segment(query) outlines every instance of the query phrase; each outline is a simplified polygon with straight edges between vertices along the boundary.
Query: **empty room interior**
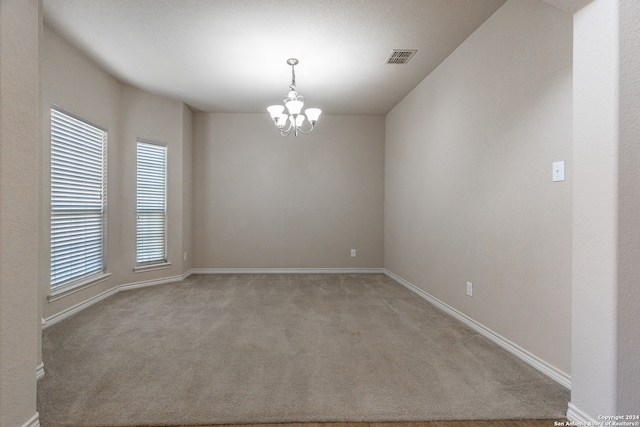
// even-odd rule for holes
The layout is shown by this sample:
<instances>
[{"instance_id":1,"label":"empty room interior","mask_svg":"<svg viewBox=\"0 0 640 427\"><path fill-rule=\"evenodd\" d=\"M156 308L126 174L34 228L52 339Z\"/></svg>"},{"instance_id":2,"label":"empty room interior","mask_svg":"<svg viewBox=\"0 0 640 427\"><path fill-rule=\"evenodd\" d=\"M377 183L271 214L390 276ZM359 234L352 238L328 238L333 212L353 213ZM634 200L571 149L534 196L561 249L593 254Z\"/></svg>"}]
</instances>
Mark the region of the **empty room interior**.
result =
<instances>
[{"instance_id":1,"label":"empty room interior","mask_svg":"<svg viewBox=\"0 0 640 427\"><path fill-rule=\"evenodd\" d=\"M349 0L187 1L1 0L0 19L0 258L0 426L194 425L308 422L389 422L467 420L554 419L579 424L640 426L640 293L638 263L640 249L640 4L634 0Z\"/></svg>"}]
</instances>

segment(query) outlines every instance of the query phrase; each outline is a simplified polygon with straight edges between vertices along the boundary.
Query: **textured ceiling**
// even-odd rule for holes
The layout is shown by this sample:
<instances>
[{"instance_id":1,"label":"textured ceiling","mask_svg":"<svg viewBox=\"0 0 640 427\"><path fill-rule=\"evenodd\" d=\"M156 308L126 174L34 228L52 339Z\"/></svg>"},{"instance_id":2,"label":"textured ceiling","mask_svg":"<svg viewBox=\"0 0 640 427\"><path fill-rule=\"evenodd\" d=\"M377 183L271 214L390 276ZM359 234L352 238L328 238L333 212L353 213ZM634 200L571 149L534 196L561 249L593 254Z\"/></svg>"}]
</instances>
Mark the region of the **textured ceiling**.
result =
<instances>
[{"instance_id":1,"label":"textured ceiling","mask_svg":"<svg viewBox=\"0 0 640 427\"><path fill-rule=\"evenodd\" d=\"M291 68L285 63L289 57L300 59L296 72L298 92L306 98L306 106L317 106L328 114L386 114L502 5L504 0L148 0L43 0L45 23L94 60L121 81L151 92L182 101L199 110L213 112L265 112L266 106L280 102L288 90ZM416 55L405 65L390 65L383 63L392 49L418 49Z\"/></svg>"}]
</instances>

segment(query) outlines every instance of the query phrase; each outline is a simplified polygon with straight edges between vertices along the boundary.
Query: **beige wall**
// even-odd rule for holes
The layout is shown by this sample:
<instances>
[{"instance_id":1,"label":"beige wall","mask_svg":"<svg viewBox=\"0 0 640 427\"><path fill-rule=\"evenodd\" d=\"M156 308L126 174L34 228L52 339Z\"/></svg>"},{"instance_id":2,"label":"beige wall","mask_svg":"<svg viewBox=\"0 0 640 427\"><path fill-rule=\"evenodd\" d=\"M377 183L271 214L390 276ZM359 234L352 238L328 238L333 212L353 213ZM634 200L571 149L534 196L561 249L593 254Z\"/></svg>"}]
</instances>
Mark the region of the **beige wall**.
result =
<instances>
[{"instance_id":1,"label":"beige wall","mask_svg":"<svg viewBox=\"0 0 640 427\"><path fill-rule=\"evenodd\" d=\"M632 413L638 406L638 246L638 129L639 9L636 0L596 0L576 16L575 159L574 169L565 125L571 122L570 81L565 75L571 67L566 17L539 2L510 1L398 106L387 118L386 182L386 267L569 373L568 353L573 353L571 420L603 413ZM54 314L129 279L132 262L117 253L132 247L120 227L132 227L120 205L131 202L130 184L119 176L132 173L124 141L141 129L163 129L163 123L122 124L128 110L122 99L131 100L140 119L157 108L174 124L182 117L181 129L168 128L162 135L182 136L182 158L181 183L171 182L171 193L182 187L181 232L172 231L190 256L178 271L188 271L192 258L190 217L207 227L234 226L214 237L228 246L212 260L202 257L199 267L262 266L278 260L279 254L263 258L250 251L248 264L234 264L243 248L267 235L284 235L285 245L301 248L301 257L284 247L294 266L307 266L306 259L323 260L315 266L348 267L378 266L383 252L362 259L361 243L381 248L379 205L382 192L366 176L384 168L377 153L384 127L379 118L356 117L353 126L346 117L323 117L320 121L337 127L296 141L262 133L263 115L197 115L194 126L199 137L192 147L192 113L187 107L121 85L46 28L43 34L39 0L3 0L0 4L0 338L0 425L22 425L35 415L35 373L38 320L33 318L41 304L43 317ZM110 130L109 187L118 189L109 206L109 270L115 273L111 280L48 305L48 152L49 107L52 102ZM254 239L244 231L260 221L248 196L255 188L271 190L285 208L270 206L268 198L256 198L271 216ZM325 252L309 249L308 236L336 220L345 236L331 235ZM327 212L326 183L337 186L335 202L345 203L357 193L353 212ZM302 187L321 190L311 205L329 216L309 214L318 224L305 223L301 200L311 201ZM562 159L568 161L568 182L549 184L550 162ZM574 275L566 269L571 243L570 197L573 188ZM329 159L330 150L303 144L310 137L342 152L345 158ZM360 257L345 262L341 252L356 242ZM354 148L333 147L337 140L362 147L362 160L353 155ZM374 148L348 135L370 132ZM354 173L362 189L351 188L333 174L346 179ZM475 297L464 297L465 280L475 281ZM568 315L573 312L573 344L568 349ZM233 210L225 212L216 199L220 195L232 202ZM569 310L567 282L573 281L573 310ZM212 184L211 178L222 178L233 192ZM288 182L277 169L299 174ZM365 228L376 229L371 242L363 235ZM353 218L365 213L366 227ZM192 148L196 179L191 183ZM206 237L198 235L197 244L207 247ZM378 205L368 213L357 207ZM310 161L303 151L320 155ZM42 81L38 76L40 60L43 64ZM45 45L38 55L41 34ZM37 300L35 282L41 284ZM337 259L325 256L339 251Z\"/></svg>"},{"instance_id":2,"label":"beige wall","mask_svg":"<svg viewBox=\"0 0 640 427\"><path fill-rule=\"evenodd\" d=\"M189 271L192 266L192 233L193 213L192 204L193 206L192 173L193 139L193 113L185 104L183 107L183 135L182 139L183 143L182 168L182 187L181 191L183 211L183 222L181 255L183 260L182 269L182 273ZM184 258L184 253L186 253L186 261Z\"/></svg>"},{"instance_id":3,"label":"beige wall","mask_svg":"<svg viewBox=\"0 0 640 427\"><path fill-rule=\"evenodd\" d=\"M182 103L157 96L129 86L123 86L120 122L122 126L120 156L117 166L121 177L120 192L114 196L119 197L119 213L122 223L119 229L121 267L118 281L122 283L131 283L171 276L178 276L182 274L183 212L183 107ZM136 248L136 146L138 137L145 140L167 144L167 237L168 259L171 264L169 269L134 273Z\"/></svg>"},{"instance_id":4,"label":"beige wall","mask_svg":"<svg viewBox=\"0 0 640 427\"><path fill-rule=\"evenodd\" d=\"M572 16L542 2L510 0L386 116L385 243L385 268L527 350L565 373L570 373L571 310L572 118ZM551 181L552 161L565 160L567 167L567 181L555 183ZM473 297L466 296L466 281L474 283Z\"/></svg>"},{"instance_id":5,"label":"beige wall","mask_svg":"<svg viewBox=\"0 0 640 427\"><path fill-rule=\"evenodd\" d=\"M617 379L618 411L626 414L637 413L640 406L640 318L640 254L640 77L640 2L632 0L621 0L619 9L620 59L620 94L619 115L620 119L619 164L618 174L620 181L618 193L619 197L619 211L617 232L618 240L618 276L619 282L617 294L618 323L617 327L618 365Z\"/></svg>"},{"instance_id":6,"label":"beige wall","mask_svg":"<svg viewBox=\"0 0 640 427\"><path fill-rule=\"evenodd\" d=\"M50 171L50 153L51 105L55 105L73 113L107 130L108 134L108 152L107 156L108 192L114 196L120 183L120 174L118 169L119 153L119 114L121 99L120 85L110 76L68 44L55 33L45 26L43 35L42 88L43 93L42 112L42 122L43 166L42 182L44 205L41 221L43 225L39 243L40 301L43 308L41 315L45 318L94 296L117 285L117 274L113 275L106 281L51 303L47 302L50 280ZM120 246L118 231L121 225L119 198L110 197L107 204L108 218L107 253L116 254ZM120 263L111 258L108 262L109 270L120 268Z\"/></svg>"},{"instance_id":7,"label":"beige wall","mask_svg":"<svg viewBox=\"0 0 640 427\"><path fill-rule=\"evenodd\" d=\"M595 0L574 15L574 156L576 168L574 191L573 248L572 370L574 378L568 416L572 420L591 421L604 414L637 414L640 406L640 288L637 281L640 276L640 152L640 123L638 119L640 92L640 4L635 0Z\"/></svg>"},{"instance_id":8,"label":"beige wall","mask_svg":"<svg viewBox=\"0 0 640 427\"><path fill-rule=\"evenodd\" d=\"M42 135L44 151L42 184L45 207L42 214L42 228L40 244L40 302L43 306L42 317L47 318L119 285L182 275L187 269L183 262L182 251L190 251L190 222L189 214L191 201L189 194L183 195L185 166L190 162L184 159L185 150L190 157L191 111L180 102L157 96L118 82L46 26L43 53L43 128ZM51 302L46 298L49 292L50 234L49 225L50 199L50 107L52 103L108 130L107 271L111 275L108 280ZM135 256L136 143L138 138L165 143L168 147L168 240L170 268L134 274Z\"/></svg>"},{"instance_id":9,"label":"beige wall","mask_svg":"<svg viewBox=\"0 0 640 427\"><path fill-rule=\"evenodd\" d=\"M194 268L383 268L383 240L384 118L380 116L322 116L313 133L296 137L281 137L266 114L209 114L195 114L193 158L194 218L193 230ZM350 258L350 249L357 249L357 258Z\"/></svg>"},{"instance_id":10,"label":"beige wall","mask_svg":"<svg viewBox=\"0 0 640 427\"><path fill-rule=\"evenodd\" d=\"M37 263L38 197L38 171L40 120L40 46L42 30L41 3L36 0L3 0L0 4L0 426L37 425L35 372L38 361L38 340L39 332L37 294L38 273L35 267Z\"/></svg>"}]
</instances>

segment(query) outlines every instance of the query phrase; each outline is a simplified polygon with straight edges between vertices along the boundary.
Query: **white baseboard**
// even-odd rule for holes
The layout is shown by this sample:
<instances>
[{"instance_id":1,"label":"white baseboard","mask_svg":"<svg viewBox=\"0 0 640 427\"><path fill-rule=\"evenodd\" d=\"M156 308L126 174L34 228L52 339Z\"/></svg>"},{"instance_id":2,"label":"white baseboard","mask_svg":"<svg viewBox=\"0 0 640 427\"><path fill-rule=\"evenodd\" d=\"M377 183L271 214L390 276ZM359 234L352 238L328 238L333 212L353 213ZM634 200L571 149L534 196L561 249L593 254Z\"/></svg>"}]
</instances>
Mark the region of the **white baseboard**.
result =
<instances>
[{"instance_id":1,"label":"white baseboard","mask_svg":"<svg viewBox=\"0 0 640 427\"><path fill-rule=\"evenodd\" d=\"M45 329L77 313L102 300L117 293L119 291L174 282L186 279L193 272L190 270L181 275L165 278L149 280L119 285L62 311L42 320L42 329Z\"/></svg>"},{"instance_id":2,"label":"white baseboard","mask_svg":"<svg viewBox=\"0 0 640 427\"><path fill-rule=\"evenodd\" d=\"M591 417L583 411L578 408L571 402L569 402L568 407L567 415L566 416L569 421L577 424L578 425L600 425L601 421L599 422Z\"/></svg>"},{"instance_id":3,"label":"white baseboard","mask_svg":"<svg viewBox=\"0 0 640 427\"><path fill-rule=\"evenodd\" d=\"M388 270L379 268L363 268L359 269L341 268L334 269L326 268L315 269L307 268L300 269L288 268L193 268L182 275L125 284L113 288L43 320L42 327L44 329L67 318L100 301L122 290L126 290L157 285L184 280L192 274L332 274L368 274L383 273L423 298L441 310L449 314L551 378L568 389L571 389L571 379L569 375L563 372L492 330L405 280ZM584 414L569 403L569 413L573 413L577 420ZM39 364L36 377L40 380L44 375L44 364Z\"/></svg>"},{"instance_id":4,"label":"white baseboard","mask_svg":"<svg viewBox=\"0 0 640 427\"><path fill-rule=\"evenodd\" d=\"M42 320L42 330L57 323L120 291L180 281L184 280L192 274L289 274L336 273L356 274L363 273L384 273L384 269L380 268L364 268L360 269L344 268L331 269L327 268L315 269L262 268L194 268L181 275L124 284L117 286Z\"/></svg>"},{"instance_id":5,"label":"white baseboard","mask_svg":"<svg viewBox=\"0 0 640 427\"><path fill-rule=\"evenodd\" d=\"M190 271L194 274L341 274L361 274L384 273L384 269L380 268L194 268Z\"/></svg>"},{"instance_id":6,"label":"white baseboard","mask_svg":"<svg viewBox=\"0 0 640 427\"><path fill-rule=\"evenodd\" d=\"M36 371L36 380L38 381L44 377L45 375L44 365L42 362L37 366Z\"/></svg>"},{"instance_id":7,"label":"white baseboard","mask_svg":"<svg viewBox=\"0 0 640 427\"><path fill-rule=\"evenodd\" d=\"M39 414L37 411L29 420L22 425L22 427L40 427L39 418Z\"/></svg>"},{"instance_id":8,"label":"white baseboard","mask_svg":"<svg viewBox=\"0 0 640 427\"><path fill-rule=\"evenodd\" d=\"M184 274L179 276L174 276L157 279L154 279L124 284L119 285L119 291L126 290L134 289L151 286L169 283L174 282L181 281L187 278L192 273L191 269Z\"/></svg>"},{"instance_id":9,"label":"white baseboard","mask_svg":"<svg viewBox=\"0 0 640 427\"><path fill-rule=\"evenodd\" d=\"M423 298L438 308L460 321L530 365L568 389L571 389L571 377L565 373L499 334L483 325L461 312L436 298L390 271L385 269L384 273L391 278Z\"/></svg>"},{"instance_id":10,"label":"white baseboard","mask_svg":"<svg viewBox=\"0 0 640 427\"><path fill-rule=\"evenodd\" d=\"M42 328L43 330L75 314L108 297L117 293L120 287L115 287L92 297L84 301L55 314L47 318L42 320Z\"/></svg>"}]
</instances>

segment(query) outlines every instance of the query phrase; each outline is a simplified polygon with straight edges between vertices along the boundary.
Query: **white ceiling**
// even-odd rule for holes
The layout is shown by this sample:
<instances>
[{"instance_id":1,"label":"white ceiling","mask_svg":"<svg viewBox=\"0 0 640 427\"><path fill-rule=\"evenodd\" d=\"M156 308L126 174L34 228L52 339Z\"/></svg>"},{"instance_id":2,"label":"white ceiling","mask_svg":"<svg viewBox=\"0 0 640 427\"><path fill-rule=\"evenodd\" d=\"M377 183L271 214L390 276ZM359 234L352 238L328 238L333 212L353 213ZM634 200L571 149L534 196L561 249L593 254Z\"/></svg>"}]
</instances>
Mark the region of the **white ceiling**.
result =
<instances>
[{"instance_id":1,"label":"white ceiling","mask_svg":"<svg viewBox=\"0 0 640 427\"><path fill-rule=\"evenodd\" d=\"M386 114L503 4L504 0L111 0L43 0L45 23L85 53L121 81L151 92L182 101L198 110L213 112L265 112L266 106L279 103L288 90L292 71L285 61L292 56L299 59L296 74L298 92L306 98L306 106L318 106L326 114ZM405 65L383 64L392 49L418 49L416 55Z\"/></svg>"}]
</instances>

